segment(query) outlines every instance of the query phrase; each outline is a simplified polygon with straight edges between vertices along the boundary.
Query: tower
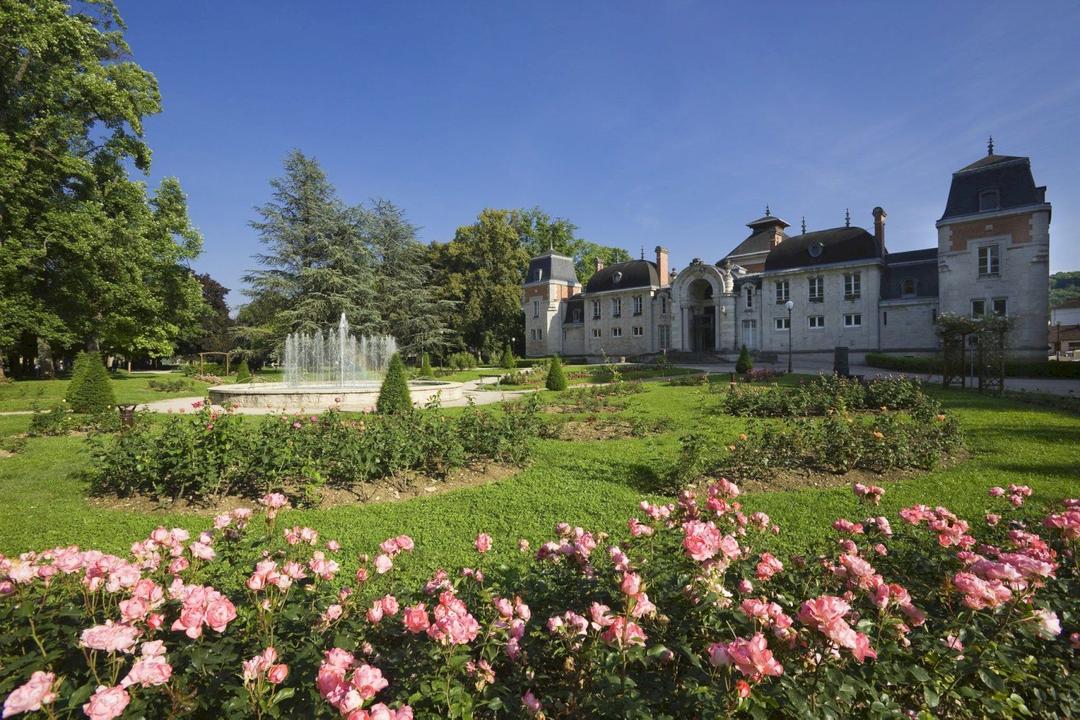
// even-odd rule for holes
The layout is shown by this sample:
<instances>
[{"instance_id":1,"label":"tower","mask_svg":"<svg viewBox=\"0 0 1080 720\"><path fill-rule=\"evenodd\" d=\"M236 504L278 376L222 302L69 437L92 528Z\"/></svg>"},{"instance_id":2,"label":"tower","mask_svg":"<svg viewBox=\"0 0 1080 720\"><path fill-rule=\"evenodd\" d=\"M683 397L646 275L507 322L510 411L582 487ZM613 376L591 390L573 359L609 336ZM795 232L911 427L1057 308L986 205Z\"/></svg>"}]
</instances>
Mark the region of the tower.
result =
<instances>
[{"instance_id":1,"label":"tower","mask_svg":"<svg viewBox=\"0 0 1080 720\"><path fill-rule=\"evenodd\" d=\"M1046 186L1036 186L1028 157L995 155L991 144L988 155L954 173L945 212L938 222L939 312L968 316L1003 314L1014 319L1007 342L1010 356L1046 360L1047 347L1050 204L1045 199Z\"/></svg>"},{"instance_id":2,"label":"tower","mask_svg":"<svg viewBox=\"0 0 1080 720\"><path fill-rule=\"evenodd\" d=\"M550 251L531 259L523 288L522 306L525 316L525 356L539 356L563 353L563 323L568 299L581 290L572 258Z\"/></svg>"}]
</instances>

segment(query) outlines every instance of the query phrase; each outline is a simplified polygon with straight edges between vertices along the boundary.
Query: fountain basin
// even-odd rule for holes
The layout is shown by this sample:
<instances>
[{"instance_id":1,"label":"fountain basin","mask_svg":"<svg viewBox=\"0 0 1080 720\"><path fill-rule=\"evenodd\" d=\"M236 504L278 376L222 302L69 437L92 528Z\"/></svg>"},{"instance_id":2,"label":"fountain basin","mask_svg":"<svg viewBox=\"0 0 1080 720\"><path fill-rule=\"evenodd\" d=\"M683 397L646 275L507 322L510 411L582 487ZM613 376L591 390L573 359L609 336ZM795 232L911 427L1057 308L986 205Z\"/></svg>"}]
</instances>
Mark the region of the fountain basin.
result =
<instances>
[{"instance_id":1,"label":"fountain basin","mask_svg":"<svg viewBox=\"0 0 1080 720\"><path fill-rule=\"evenodd\" d=\"M323 385L315 384L291 385L284 383L257 383L214 386L208 389L210 401L216 405L276 411L316 411L334 408L350 411L365 411L374 409L378 398L381 382L374 381L337 385ZM409 381L410 395L414 404L421 406L437 397L442 403L463 398L462 383L432 380Z\"/></svg>"}]
</instances>

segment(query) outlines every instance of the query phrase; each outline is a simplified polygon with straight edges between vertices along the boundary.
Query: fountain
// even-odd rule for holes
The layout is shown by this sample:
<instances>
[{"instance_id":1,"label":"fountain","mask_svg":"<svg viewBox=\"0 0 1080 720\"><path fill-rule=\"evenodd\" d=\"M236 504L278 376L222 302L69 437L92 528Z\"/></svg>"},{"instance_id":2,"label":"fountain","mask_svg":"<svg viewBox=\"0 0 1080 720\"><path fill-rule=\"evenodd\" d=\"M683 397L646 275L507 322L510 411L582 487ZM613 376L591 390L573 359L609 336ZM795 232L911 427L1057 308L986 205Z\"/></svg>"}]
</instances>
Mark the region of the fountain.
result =
<instances>
[{"instance_id":1,"label":"fountain","mask_svg":"<svg viewBox=\"0 0 1080 720\"><path fill-rule=\"evenodd\" d=\"M343 312L337 326L325 332L292 333L287 336L284 351L284 382L224 385L209 388L211 403L233 407L277 411L318 410L334 407L346 410L369 410L375 406L383 377L396 348L395 338L388 336L363 336L358 338L351 333L346 316ZM413 403L424 404L437 397L443 401L461 398L461 384L430 380L409 382Z\"/></svg>"}]
</instances>

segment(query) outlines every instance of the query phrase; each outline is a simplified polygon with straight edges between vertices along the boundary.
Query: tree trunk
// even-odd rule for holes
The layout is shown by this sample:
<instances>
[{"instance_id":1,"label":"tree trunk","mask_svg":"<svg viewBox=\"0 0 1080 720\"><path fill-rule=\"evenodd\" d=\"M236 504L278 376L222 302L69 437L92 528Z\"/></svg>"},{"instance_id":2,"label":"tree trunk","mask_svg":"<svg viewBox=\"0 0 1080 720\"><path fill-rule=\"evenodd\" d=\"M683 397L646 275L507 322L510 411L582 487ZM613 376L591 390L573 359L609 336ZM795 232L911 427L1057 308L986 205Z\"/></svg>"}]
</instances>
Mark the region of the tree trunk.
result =
<instances>
[{"instance_id":1,"label":"tree trunk","mask_svg":"<svg viewBox=\"0 0 1080 720\"><path fill-rule=\"evenodd\" d=\"M56 374L52 356L51 348L47 341L39 337L37 340L37 355L41 377L45 379L55 379Z\"/></svg>"}]
</instances>

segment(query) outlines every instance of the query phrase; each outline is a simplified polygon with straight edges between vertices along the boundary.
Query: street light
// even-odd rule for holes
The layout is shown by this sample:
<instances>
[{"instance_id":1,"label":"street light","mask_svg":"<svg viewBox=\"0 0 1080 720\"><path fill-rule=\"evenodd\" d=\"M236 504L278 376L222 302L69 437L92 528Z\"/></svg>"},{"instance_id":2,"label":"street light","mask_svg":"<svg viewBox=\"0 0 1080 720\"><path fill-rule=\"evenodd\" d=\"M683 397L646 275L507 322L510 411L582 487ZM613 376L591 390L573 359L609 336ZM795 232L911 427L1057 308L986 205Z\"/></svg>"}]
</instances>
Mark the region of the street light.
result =
<instances>
[{"instance_id":1,"label":"street light","mask_svg":"<svg viewBox=\"0 0 1080 720\"><path fill-rule=\"evenodd\" d=\"M792 327L791 323L792 317L792 312L794 305L793 301L789 299L785 304L788 314L788 367L787 371L790 375L792 372Z\"/></svg>"}]
</instances>

